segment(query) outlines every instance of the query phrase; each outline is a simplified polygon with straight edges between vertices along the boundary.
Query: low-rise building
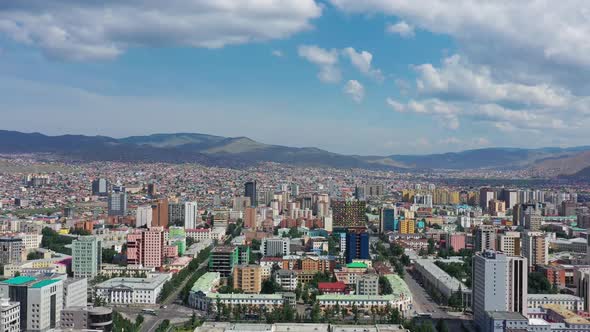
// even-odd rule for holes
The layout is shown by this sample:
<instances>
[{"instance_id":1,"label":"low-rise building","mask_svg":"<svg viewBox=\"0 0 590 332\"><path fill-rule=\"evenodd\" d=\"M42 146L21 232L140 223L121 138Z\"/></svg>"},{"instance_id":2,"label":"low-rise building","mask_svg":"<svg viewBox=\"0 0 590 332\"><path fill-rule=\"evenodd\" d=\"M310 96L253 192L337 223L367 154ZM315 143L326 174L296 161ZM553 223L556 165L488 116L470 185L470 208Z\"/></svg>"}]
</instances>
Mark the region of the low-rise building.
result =
<instances>
[{"instance_id":1,"label":"low-rise building","mask_svg":"<svg viewBox=\"0 0 590 332\"><path fill-rule=\"evenodd\" d=\"M95 330L108 332L112 331L113 324L112 317L113 310L111 308L101 307L88 307L85 306L81 307L69 307L62 310L61 315L61 326L63 329L82 330Z\"/></svg>"},{"instance_id":2,"label":"low-rise building","mask_svg":"<svg viewBox=\"0 0 590 332\"><path fill-rule=\"evenodd\" d=\"M165 282L171 278L171 274L154 274L144 278L113 278L95 286L96 295L105 301L110 304L156 304L159 295L163 287Z\"/></svg>"},{"instance_id":3,"label":"low-rise building","mask_svg":"<svg viewBox=\"0 0 590 332\"><path fill-rule=\"evenodd\" d=\"M275 272L275 281L280 285L282 289L287 290L293 291L296 289L298 282L298 273L295 271L282 269Z\"/></svg>"},{"instance_id":4,"label":"low-rise building","mask_svg":"<svg viewBox=\"0 0 590 332\"><path fill-rule=\"evenodd\" d=\"M584 309L584 300L580 297L568 294L528 294L527 298L528 308L539 308L545 305L551 304L555 305L559 305L565 309L575 312L582 312Z\"/></svg>"}]
</instances>

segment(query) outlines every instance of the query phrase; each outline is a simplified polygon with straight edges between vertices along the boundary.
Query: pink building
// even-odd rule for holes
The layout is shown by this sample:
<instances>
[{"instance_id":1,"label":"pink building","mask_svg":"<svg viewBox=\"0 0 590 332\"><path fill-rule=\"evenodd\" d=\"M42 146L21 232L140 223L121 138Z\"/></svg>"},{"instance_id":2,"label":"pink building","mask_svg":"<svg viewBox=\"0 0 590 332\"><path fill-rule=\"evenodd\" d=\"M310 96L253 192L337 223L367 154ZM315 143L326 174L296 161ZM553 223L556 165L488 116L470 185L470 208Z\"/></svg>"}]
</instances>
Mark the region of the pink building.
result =
<instances>
[{"instance_id":1,"label":"pink building","mask_svg":"<svg viewBox=\"0 0 590 332\"><path fill-rule=\"evenodd\" d=\"M143 230L139 232L131 233L127 235L127 261L128 265L140 265L144 267L149 267L160 268L164 263L164 259L166 256L166 250L164 246L165 240L165 234L163 228L153 228L148 230Z\"/></svg>"},{"instance_id":2,"label":"pink building","mask_svg":"<svg viewBox=\"0 0 590 332\"><path fill-rule=\"evenodd\" d=\"M447 248L451 247L455 250L453 251L458 251L466 248L466 235L463 233L453 233L447 235Z\"/></svg>"}]
</instances>

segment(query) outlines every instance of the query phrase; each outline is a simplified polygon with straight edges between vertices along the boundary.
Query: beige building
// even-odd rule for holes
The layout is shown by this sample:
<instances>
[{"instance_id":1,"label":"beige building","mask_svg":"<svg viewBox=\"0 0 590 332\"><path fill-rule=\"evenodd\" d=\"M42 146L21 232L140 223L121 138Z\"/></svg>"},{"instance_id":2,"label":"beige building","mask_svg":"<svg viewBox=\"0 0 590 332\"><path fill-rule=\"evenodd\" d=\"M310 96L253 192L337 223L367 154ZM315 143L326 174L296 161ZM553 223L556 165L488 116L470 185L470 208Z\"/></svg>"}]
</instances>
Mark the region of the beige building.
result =
<instances>
[{"instance_id":1,"label":"beige building","mask_svg":"<svg viewBox=\"0 0 590 332\"><path fill-rule=\"evenodd\" d=\"M260 293L262 280L261 275L261 267L258 265L235 265L233 273L233 289L241 289L245 293L256 294Z\"/></svg>"},{"instance_id":2,"label":"beige building","mask_svg":"<svg viewBox=\"0 0 590 332\"><path fill-rule=\"evenodd\" d=\"M498 235L497 242L497 250L503 252L507 255L514 256L521 256L521 236L520 232L506 232Z\"/></svg>"},{"instance_id":3,"label":"beige building","mask_svg":"<svg viewBox=\"0 0 590 332\"><path fill-rule=\"evenodd\" d=\"M548 263L548 259L549 253L548 254L549 245L544 232L525 231L522 236L522 256L527 258L530 271L536 265L545 265Z\"/></svg>"}]
</instances>

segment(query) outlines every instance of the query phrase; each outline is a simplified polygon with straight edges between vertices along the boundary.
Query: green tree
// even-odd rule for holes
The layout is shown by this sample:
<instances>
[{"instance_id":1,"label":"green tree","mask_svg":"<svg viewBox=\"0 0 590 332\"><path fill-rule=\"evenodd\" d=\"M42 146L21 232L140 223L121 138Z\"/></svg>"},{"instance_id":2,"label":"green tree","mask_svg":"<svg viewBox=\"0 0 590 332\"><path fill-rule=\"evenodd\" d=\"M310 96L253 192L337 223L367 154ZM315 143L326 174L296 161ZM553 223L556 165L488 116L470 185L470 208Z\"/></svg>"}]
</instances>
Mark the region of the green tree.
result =
<instances>
[{"instance_id":1,"label":"green tree","mask_svg":"<svg viewBox=\"0 0 590 332\"><path fill-rule=\"evenodd\" d=\"M311 312L311 318L312 322L317 323L320 321L320 308L318 303L316 301L313 306Z\"/></svg>"}]
</instances>

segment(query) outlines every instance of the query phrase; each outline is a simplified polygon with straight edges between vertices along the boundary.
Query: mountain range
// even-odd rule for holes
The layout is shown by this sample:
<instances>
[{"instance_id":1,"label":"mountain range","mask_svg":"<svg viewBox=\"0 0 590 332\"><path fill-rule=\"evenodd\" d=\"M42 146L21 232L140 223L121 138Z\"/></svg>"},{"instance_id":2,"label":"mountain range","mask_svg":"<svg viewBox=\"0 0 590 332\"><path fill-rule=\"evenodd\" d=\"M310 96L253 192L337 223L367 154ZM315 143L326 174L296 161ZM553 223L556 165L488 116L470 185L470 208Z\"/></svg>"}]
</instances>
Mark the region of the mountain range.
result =
<instances>
[{"instance_id":1,"label":"mountain range","mask_svg":"<svg viewBox=\"0 0 590 332\"><path fill-rule=\"evenodd\" d=\"M258 142L246 137L229 137L192 133L156 134L144 136L133 136L120 139L104 136L69 135L51 136L38 133L25 133L14 131L0 130L0 153L6 154L27 153L51 153L70 159L92 161L142 161L165 162L193 162L208 165L235 167L245 167L264 161L283 163L299 166L380 169L402 169L407 170L440 169L458 170L469 169L530 169L542 172L571 175L584 170L583 174L590 173L590 146L563 148L552 147L531 149L519 148L487 148L437 154L419 155L364 156L339 154L312 147L300 148L266 144Z\"/></svg>"}]
</instances>

